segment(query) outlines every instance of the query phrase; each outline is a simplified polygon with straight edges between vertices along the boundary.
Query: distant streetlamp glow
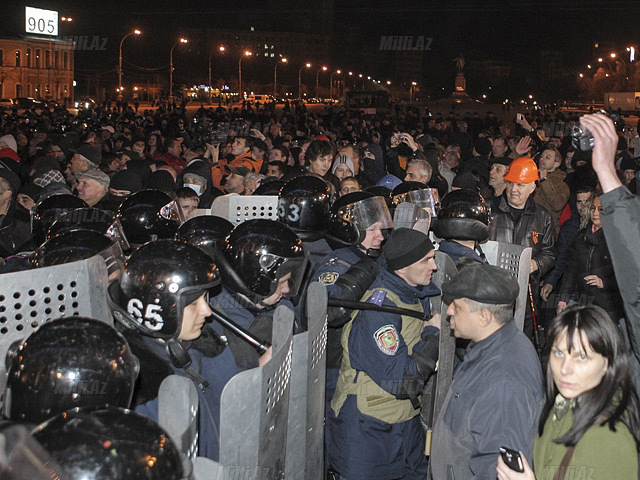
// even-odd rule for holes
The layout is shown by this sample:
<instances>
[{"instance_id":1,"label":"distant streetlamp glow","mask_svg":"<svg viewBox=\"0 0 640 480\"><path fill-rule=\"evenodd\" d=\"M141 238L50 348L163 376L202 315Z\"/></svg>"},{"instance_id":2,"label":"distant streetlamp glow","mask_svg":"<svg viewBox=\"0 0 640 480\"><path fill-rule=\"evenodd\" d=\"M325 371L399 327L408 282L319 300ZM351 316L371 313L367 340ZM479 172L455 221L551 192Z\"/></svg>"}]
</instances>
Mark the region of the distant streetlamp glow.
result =
<instances>
[{"instance_id":1,"label":"distant streetlamp glow","mask_svg":"<svg viewBox=\"0 0 640 480\"><path fill-rule=\"evenodd\" d=\"M301 77L301 73L304 68L309 68L313 65L310 63L305 63L299 70L298 87L298 98L301 99L302 97L301 86L302 88Z\"/></svg>"},{"instance_id":2,"label":"distant streetlamp glow","mask_svg":"<svg viewBox=\"0 0 640 480\"><path fill-rule=\"evenodd\" d=\"M134 31L127 34L122 38L119 47L119 55L118 78L118 86L122 91L122 51L123 43L125 39L132 35L139 35L142 33L139 29L135 29ZM71 19L67 20L71 22ZM64 21L64 16L63 19Z\"/></svg>"},{"instance_id":3,"label":"distant streetlamp glow","mask_svg":"<svg viewBox=\"0 0 640 480\"><path fill-rule=\"evenodd\" d=\"M180 38L178 42L173 45L170 51L170 73L169 98L169 102L173 102L173 96L172 92L173 86L173 51L175 47L181 44L185 44L189 41L185 38Z\"/></svg>"},{"instance_id":4,"label":"distant streetlamp glow","mask_svg":"<svg viewBox=\"0 0 640 480\"><path fill-rule=\"evenodd\" d=\"M246 50L243 53L240 57L239 62L238 76L239 86L239 91L240 101L242 101L244 97L243 98L242 83L242 72L241 67L242 61L244 57L248 57L252 55L251 51Z\"/></svg>"},{"instance_id":5,"label":"distant streetlamp glow","mask_svg":"<svg viewBox=\"0 0 640 480\"><path fill-rule=\"evenodd\" d=\"M277 71L278 65L281 63L285 63L285 65L288 61L288 59L286 58L281 58L280 61L275 63L274 72L274 97L277 97Z\"/></svg>"}]
</instances>

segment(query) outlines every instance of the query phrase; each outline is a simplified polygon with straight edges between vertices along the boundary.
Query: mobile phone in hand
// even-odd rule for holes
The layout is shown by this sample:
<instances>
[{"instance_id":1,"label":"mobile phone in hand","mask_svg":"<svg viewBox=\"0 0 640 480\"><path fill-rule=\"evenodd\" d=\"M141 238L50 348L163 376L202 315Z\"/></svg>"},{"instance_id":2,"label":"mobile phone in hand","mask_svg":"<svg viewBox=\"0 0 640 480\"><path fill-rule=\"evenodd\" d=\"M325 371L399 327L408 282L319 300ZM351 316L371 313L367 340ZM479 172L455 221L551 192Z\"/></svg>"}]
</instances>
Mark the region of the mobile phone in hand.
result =
<instances>
[{"instance_id":1,"label":"mobile phone in hand","mask_svg":"<svg viewBox=\"0 0 640 480\"><path fill-rule=\"evenodd\" d=\"M503 446L499 448L500 453L503 460L506 465L511 469L517 472L522 473L524 472L524 468L522 460L520 456L519 452Z\"/></svg>"},{"instance_id":2,"label":"mobile phone in hand","mask_svg":"<svg viewBox=\"0 0 640 480\"><path fill-rule=\"evenodd\" d=\"M516 116L517 121L523 121L524 119L524 118L523 114L519 113Z\"/></svg>"}]
</instances>

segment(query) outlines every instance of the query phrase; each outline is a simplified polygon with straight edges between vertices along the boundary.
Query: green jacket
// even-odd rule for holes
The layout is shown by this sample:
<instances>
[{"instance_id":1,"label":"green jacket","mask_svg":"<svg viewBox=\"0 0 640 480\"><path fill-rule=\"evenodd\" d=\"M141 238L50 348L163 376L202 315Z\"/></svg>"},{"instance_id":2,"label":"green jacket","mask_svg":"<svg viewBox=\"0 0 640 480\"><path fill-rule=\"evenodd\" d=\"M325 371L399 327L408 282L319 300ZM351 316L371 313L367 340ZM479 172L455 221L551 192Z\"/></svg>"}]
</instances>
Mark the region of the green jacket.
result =
<instances>
[{"instance_id":1,"label":"green jacket","mask_svg":"<svg viewBox=\"0 0 640 480\"><path fill-rule=\"evenodd\" d=\"M563 480L587 479L592 480L638 480L638 454L635 441L628 429L623 423L619 422L616 426L616 432L611 431L607 423L602 427L598 422L587 430L577 444ZM572 410L569 406L569 402L559 396L547 419L542 436L537 437L534 446L534 470L537 480L552 480L567 450L565 446L552 441L568 432L573 422Z\"/></svg>"}]
</instances>

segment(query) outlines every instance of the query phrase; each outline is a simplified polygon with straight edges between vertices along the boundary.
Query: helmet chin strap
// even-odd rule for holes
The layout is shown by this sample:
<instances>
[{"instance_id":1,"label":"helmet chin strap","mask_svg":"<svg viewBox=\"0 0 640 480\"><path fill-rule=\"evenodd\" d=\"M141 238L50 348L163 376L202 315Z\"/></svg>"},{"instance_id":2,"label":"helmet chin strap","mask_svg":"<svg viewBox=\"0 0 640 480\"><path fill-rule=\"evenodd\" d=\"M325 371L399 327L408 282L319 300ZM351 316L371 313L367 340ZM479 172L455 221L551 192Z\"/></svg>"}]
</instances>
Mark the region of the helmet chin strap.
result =
<instances>
[{"instance_id":1,"label":"helmet chin strap","mask_svg":"<svg viewBox=\"0 0 640 480\"><path fill-rule=\"evenodd\" d=\"M182 343L178 338L173 338L166 341L165 347L173 366L184 370L190 378L197 382L201 390L204 392L209 384L192 365L192 359Z\"/></svg>"},{"instance_id":2,"label":"helmet chin strap","mask_svg":"<svg viewBox=\"0 0 640 480\"><path fill-rule=\"evenodd\" d=\"M381 254L381 249L377 249L370 248L366 249L362 249L368 257L373 258L379 258Z\"/></svg>"}]
</instances>

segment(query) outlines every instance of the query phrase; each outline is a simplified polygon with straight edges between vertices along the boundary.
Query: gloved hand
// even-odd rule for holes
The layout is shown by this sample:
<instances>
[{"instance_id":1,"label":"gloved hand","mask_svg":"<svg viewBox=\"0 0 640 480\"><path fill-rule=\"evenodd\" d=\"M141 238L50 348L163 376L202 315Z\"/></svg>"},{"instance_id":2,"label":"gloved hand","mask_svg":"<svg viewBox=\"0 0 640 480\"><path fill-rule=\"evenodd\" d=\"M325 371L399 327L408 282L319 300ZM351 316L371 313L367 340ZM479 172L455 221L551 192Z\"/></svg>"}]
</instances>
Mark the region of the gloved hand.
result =
<instances>
[{"instance_id":1,"label":"gloved hand","mask_svg":"<svg viewBox=\"0 0 640 480\"><path fill-rule=\"evenodd\" d=\"M434 371L439 354L439 333L433 335L429 335L417 351L414 349L411 356L415 359L418 373L425 382Z\"/></svg>"}]
</instances>

